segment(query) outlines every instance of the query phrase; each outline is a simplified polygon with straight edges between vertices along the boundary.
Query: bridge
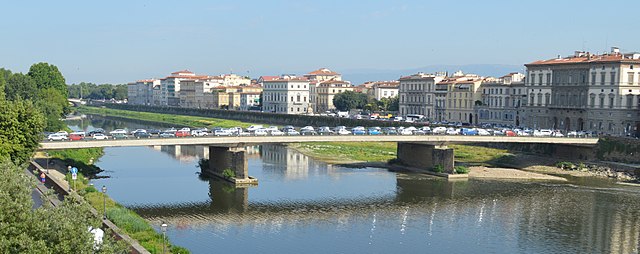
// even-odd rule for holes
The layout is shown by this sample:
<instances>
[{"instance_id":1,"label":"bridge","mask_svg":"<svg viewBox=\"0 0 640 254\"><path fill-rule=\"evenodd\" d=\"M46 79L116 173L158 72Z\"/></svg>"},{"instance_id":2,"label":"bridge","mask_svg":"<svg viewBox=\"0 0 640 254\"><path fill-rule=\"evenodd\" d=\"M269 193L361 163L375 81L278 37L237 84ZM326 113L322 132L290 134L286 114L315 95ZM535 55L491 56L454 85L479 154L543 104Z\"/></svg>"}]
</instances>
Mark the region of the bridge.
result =
<instances>
[{"instance_id":1,"label":"bridge","mask_svg":"<svg viewBox=\"0 0 640 254\"><path fill-rule=\"evenodd\" d=\"M423 169L430 169L436 166L442 166L445 173L453 173L454 167L454 150L445 146L450 143L507 143L530 144L542 144L553 145L554 154L560 153L565 156L575 158L588 157L598 140L594 138L562 138L528 137L482 136L425 135L421 136L383 135L379 136L373 135L327 136L317 135L313 136L251 136L217 137L152 138L146 139L93 140L58 142L41 142L41 150L105 147L146 146L189 145L209 145L209 168L202 168L202 174L206 176L222 176L223 171L230 169L235 172L235 182L253 182L248 175L248 167L245 146L253 144L285 143L324 142L397 142L397 159L401 164L411 167Z\"/></svg>"}]
</instances>

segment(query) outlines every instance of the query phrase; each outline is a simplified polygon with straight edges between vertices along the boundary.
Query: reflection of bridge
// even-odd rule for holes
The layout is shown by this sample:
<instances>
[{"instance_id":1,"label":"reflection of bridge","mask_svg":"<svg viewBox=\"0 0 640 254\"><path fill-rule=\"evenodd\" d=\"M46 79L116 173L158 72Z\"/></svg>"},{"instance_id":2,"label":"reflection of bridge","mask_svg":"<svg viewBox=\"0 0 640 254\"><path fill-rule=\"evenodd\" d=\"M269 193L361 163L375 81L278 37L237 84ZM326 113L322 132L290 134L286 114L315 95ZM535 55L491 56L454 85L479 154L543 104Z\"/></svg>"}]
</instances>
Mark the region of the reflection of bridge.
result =
<instances>
[{"instance_id":1,"label":"reflection of bridge","mask_svg":"<svg viewBox=\"0 0 640 254\"><path fill-rule=\"evenodd\" d=\"M248 179L248 172L246 152L243 147L247 144L290 143L315 142L398 142L397 151L397 157L400 162L408 166L425 169L432 168L438 165L443 167L445 173L453 173L454 165L454 156L453 149L443 146L449 143L516 143L554 145L551 149L556 153L561 153L566 156L577 158L590 157L591 147L597 143L597 139L587 138L551 138L529 137L479 136L440 136L436 135L410 136L393 135L373 136L369 135L357 136L314 136L260 136L238 137L210 137L188 138L171 138L163 139L159 138L122 140L99 140L68 142L41 142L41 150L79 148L133 146L194 145L209 145L209 169L202 169L202 173L206 175L222 175L223 170L230 169L234 171L237 179Z\"/></svg>"}]
</instances>

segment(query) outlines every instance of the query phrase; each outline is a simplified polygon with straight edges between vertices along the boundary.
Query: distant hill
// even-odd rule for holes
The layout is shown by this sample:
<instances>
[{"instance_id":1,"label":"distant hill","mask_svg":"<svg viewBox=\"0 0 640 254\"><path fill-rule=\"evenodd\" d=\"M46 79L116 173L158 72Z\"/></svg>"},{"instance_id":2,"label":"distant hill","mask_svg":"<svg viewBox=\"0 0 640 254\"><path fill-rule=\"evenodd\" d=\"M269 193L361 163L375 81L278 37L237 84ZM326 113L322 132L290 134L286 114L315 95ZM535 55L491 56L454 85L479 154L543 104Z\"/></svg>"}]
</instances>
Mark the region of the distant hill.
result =
<instances>
[{"instance_id":1,"label":"distant hill","mask_svg":"<svg viewBox=\"0 0 640 254\"><path fill-rule=\"evenodd\" d=\"M388 80L396 80L402 76L407 76L418 72L431 73L445 71L451 74L456 71L461 70L465 73L477 74L481 76L490 76L499 77L512 72L524 72L524 65L511 65L489 64L472 64L468 65L432 65L414 69L392 70L366 69L360 69L342 70L343 80L348 80L354 85L358 85L367 81Z\"/></svg>"}]
</instances>

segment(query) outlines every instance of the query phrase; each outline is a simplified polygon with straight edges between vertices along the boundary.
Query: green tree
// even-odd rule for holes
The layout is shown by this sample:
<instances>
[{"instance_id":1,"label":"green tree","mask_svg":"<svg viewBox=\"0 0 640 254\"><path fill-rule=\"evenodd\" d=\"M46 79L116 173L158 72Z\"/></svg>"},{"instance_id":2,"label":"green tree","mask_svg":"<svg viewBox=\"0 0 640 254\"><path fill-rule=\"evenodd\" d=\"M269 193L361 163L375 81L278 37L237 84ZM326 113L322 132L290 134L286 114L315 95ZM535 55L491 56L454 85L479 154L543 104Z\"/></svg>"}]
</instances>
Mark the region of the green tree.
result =
<instances>
[{"instance_id":1,"label":"green tree","mask_svg":"<svg viewBox=\"0 0 640 254\"><path fill-rule=\"evenodd\" d=\"M0 74L0 100L4 100L5 98L5 88L6 84L5 80L4 75L3 76L1 72Z\"/></svg>"},{"instance_id":2,"label":"green tree","mask_svg":"<svg viewBox=\"0 0 640 254\"><path fill-rule=\"evenodd\" d=\"M17 98L26 99L34 99L38 92L38 90L35 83L31 77L27 75L20 73L15 73L10 75L6 83L5 90L6 98L9 100L16 100Z\"/></svg>"},{"instance_id":3,"label":"green tree","mask_svg":"<svg viewBox=\"0 0 640 254\"><path fill-rule=\"evenodd\" d=\"M334 95L333 102L337 109L341 111L348 111L352 109L356 109L356 108L360 109L364 108L367 103L368 103L368 99L366 94L351 91L347 91Z\"/></svg>"},{"instance_id":4,"label":"green tree","mask_svg":"<svg viewBox=\"0 0 640 254\"><path fill-rule=\"evenodd\" d=\"M396 95L396 97L389 98L389 102L388 111L399 111L399 99Z\"/></svg>"},{"instance_id":5,"label":"green tree","mask_svg":"<svg viewBox=\"0 0 640 254\"><path fill-rule=\"evenodd\" d=\"M123 100L127 98L128 96L128 86L125 84L119 84L114 86L113 94L113 98L114 98L117 100Z\"/></svg>"},{"instance_id":6,"label":"green tree","mask_svg":"<svg viewBox=\"0 0 640 254\"><path fill-rule=\"evenodd\" d=\"M19 99L15 101L10 101L4 100L0 101L0 129L0 157L8 158L12 161L21 164L29 160L33 153L37 148L42 138L41 135L44 125L44 118L39 109L34 106L31 102Z\"/></svg>"},{"instance_id":7,"label":"green tree","mask_svg":"<svg viewBox=\"0 0 640 254\"><path fill-rule=\"evenodd\" d=\"M68 93L66 84L63 76L56 66L47 63L41 62L31 66L27 75L31 77L35 81L36 85L40 90L48 88L53 88L57 90L62 94L66 96Z\"/></svg>"},{"instance_id":8,"label":"green tree","mask_svg":"<svg viewBox=\"0 0 640 254\"><path fill-rule=\"evenodd\" d=\"M48 88L40 91L36 104L41 111L44 115L45 119L45 131L53 132L62 130L65 126L64 122L60 120L64 116L65 112L65 106L67 103L67 98L61 94L58 90L52 88Z\"/></svg>"}]
</instances>

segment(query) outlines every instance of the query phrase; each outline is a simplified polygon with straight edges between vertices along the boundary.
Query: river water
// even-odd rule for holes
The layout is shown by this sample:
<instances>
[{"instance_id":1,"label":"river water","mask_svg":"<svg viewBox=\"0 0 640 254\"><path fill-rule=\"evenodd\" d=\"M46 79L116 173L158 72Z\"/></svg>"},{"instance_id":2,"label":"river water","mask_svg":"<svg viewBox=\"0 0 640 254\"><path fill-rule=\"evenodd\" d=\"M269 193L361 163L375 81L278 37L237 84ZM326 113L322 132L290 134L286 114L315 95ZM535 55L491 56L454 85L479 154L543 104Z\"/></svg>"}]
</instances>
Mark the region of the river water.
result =
<instances>
[{"instance_id":1,"label":"river water","mask_svg":"<svg viewBox=\"0 0 640 254\"><path fill-rule=\"evenodd\" d=\"M198 178L197 159L208 157L208 148L201 146L179 146L106 148L104 156L96 163L109 178L93 180L96 186L106 185L111 197L151 222L157 230L163 221L169 225L167 234L173 243L188 248L194 253L637 253L640 242L640 188L608 184L583 179L579 182L560 183L552 182L468 180L452 182L424 175L396 173L377 168L347 168L319 162L284 146L265 145L248 147L249 174L259 179L258 187L237 188L224 182ZM130 129L152 127L144 124L93 117L82 122L71 122L70 127L90 130L93 126L109 129L126 127Z\"/></svg>"}]
</instances>

